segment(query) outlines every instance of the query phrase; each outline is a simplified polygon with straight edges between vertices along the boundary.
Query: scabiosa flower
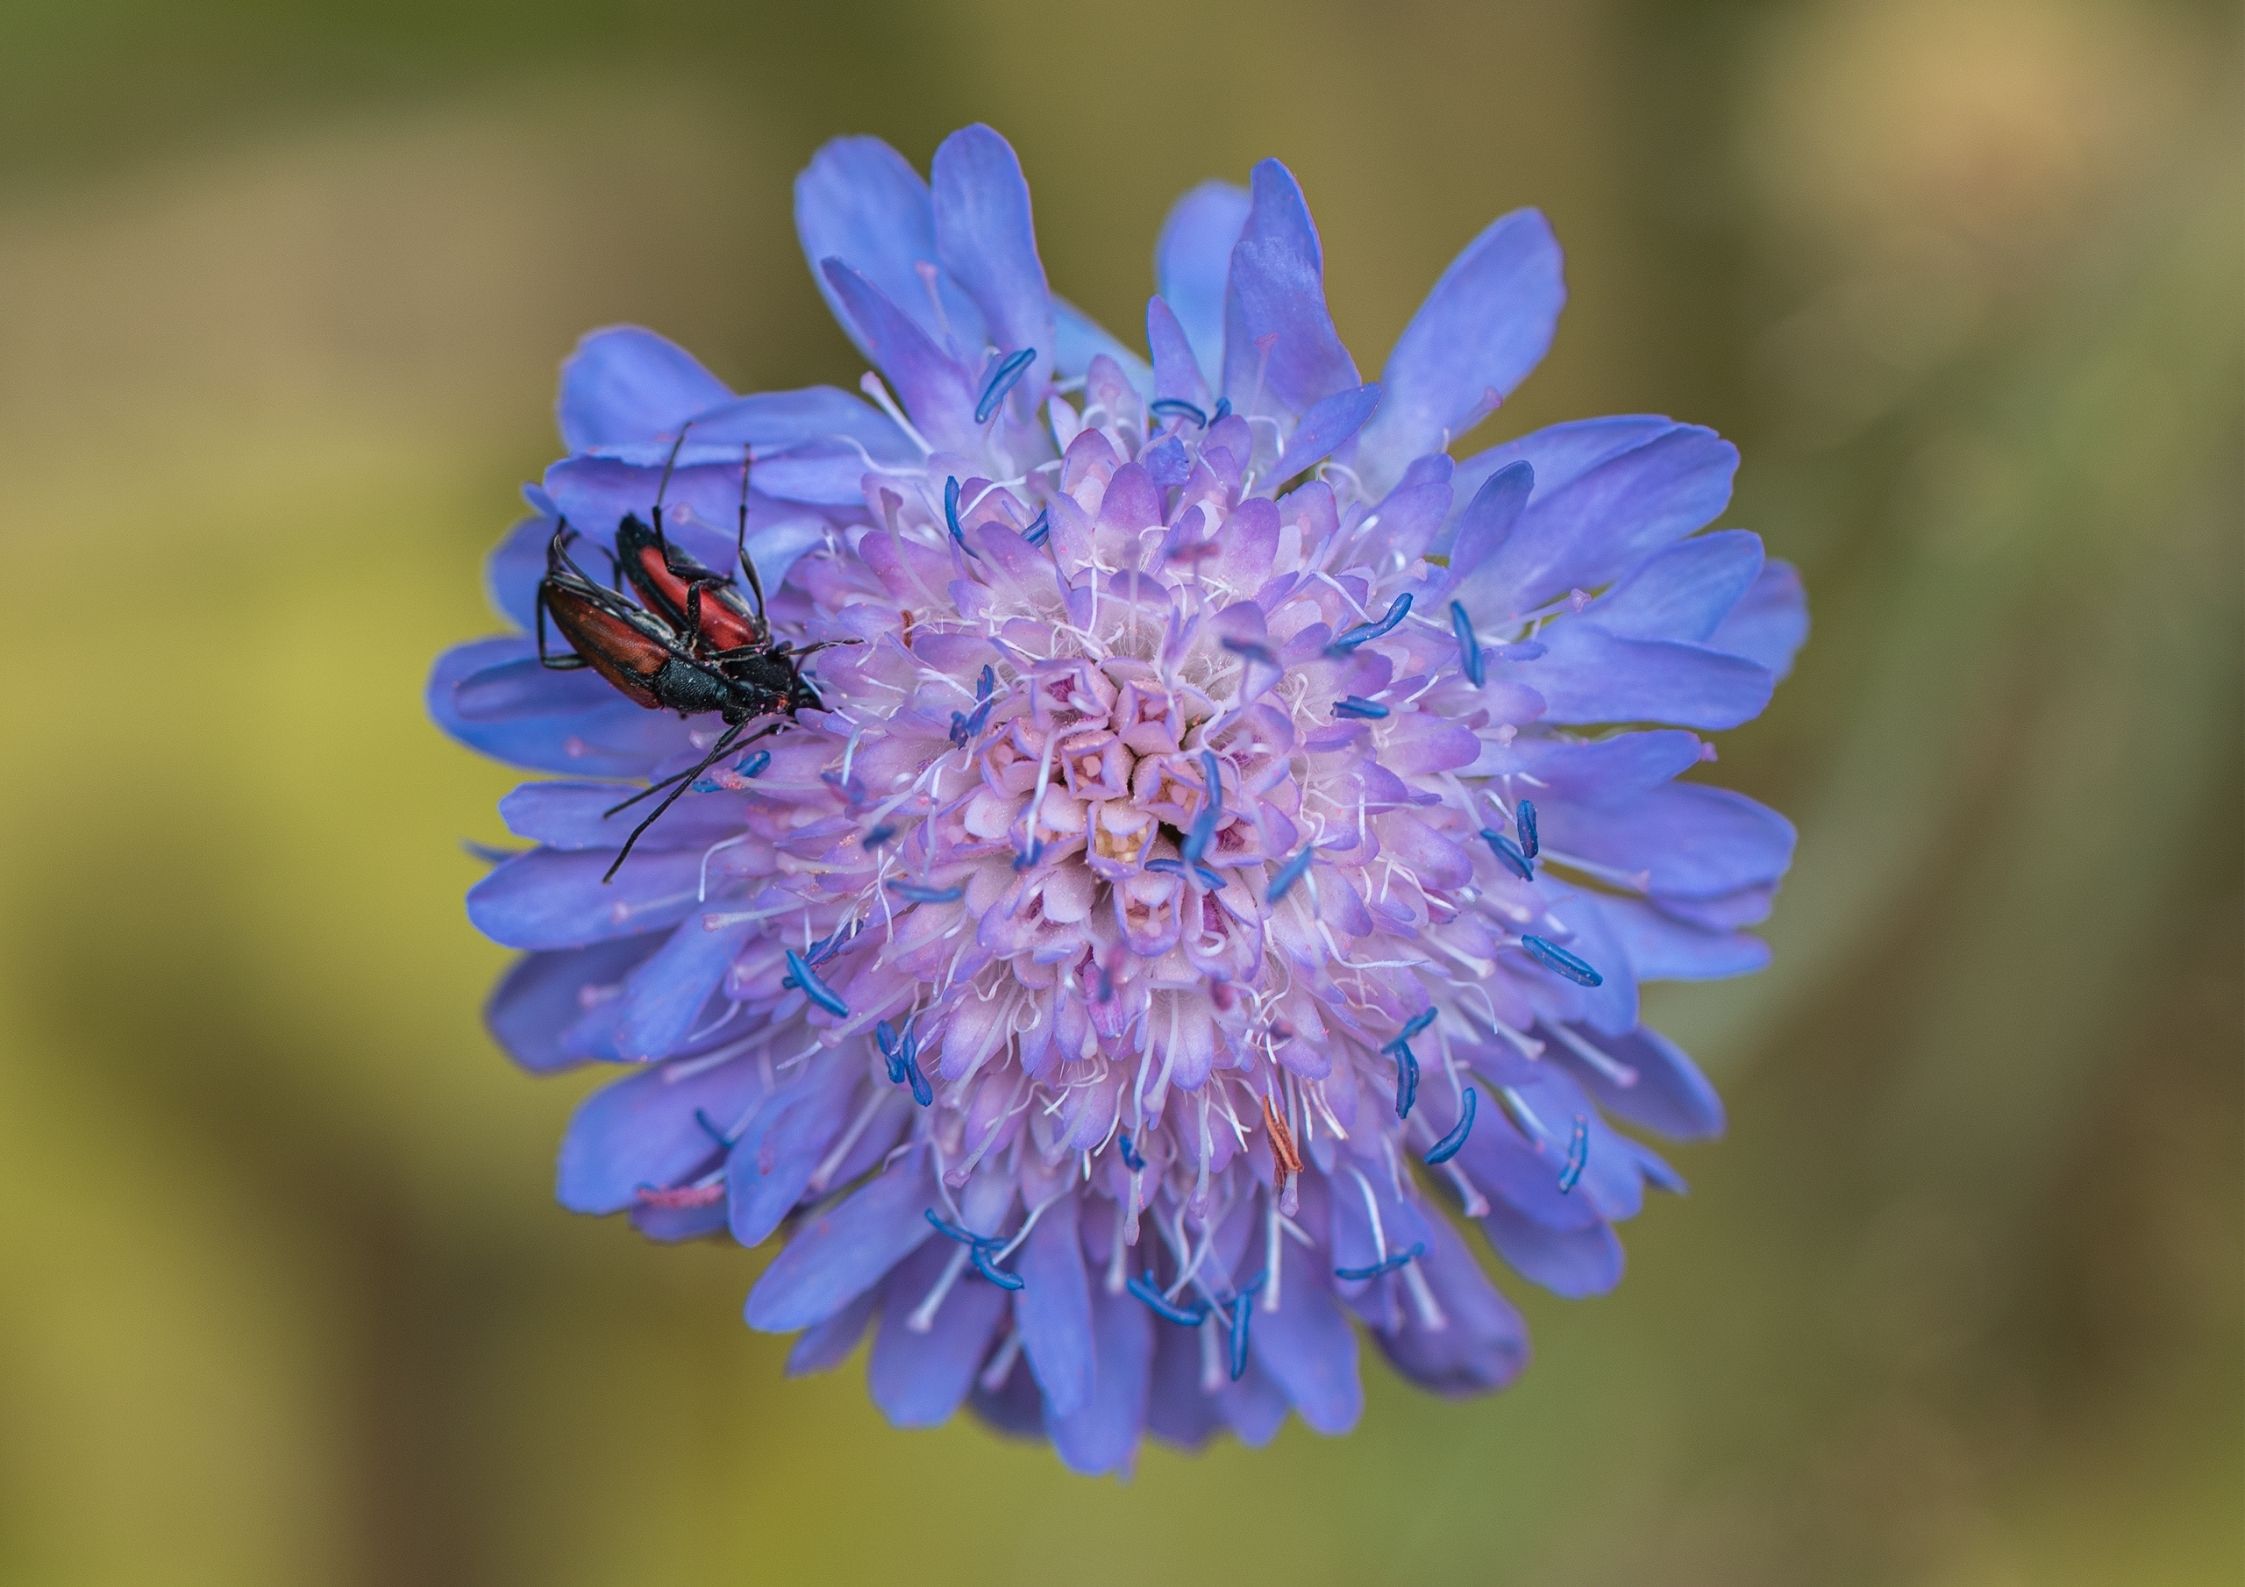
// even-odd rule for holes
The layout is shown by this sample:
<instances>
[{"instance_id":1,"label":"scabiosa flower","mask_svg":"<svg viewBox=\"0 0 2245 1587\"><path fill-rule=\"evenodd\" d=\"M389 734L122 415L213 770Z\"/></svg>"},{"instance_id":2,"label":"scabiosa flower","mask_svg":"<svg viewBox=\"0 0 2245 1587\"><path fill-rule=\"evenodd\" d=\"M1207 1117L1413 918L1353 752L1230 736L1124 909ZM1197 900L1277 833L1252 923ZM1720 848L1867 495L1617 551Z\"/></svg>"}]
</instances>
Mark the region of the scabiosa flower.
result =
<instances>
[{"instance_id":1,"label":"scabiosa flower","mask_svg":"<svg viewBox=\"0 0 2245 1587\"><path fill-rule=\"evenodd\" d=\"M787 1239L746 1300L752 1328L797 1334L792 1371L834 1365L869 1331L872 1397L900 1425L940 1423L963 1404L1091 1472L1128 1469L1144 1431L1178 1444L1270 1438L1290 1410L1329 1434L1358 1418L1360 1335L1412 1380L1447 1395L1502 1387L1526 1360L1523 1324L1452 1223L1459 1211L1515 1273L1568 1297L1605 1291L1622 1271L1615 1226L1676 1176L1621 1124L1681 1138L1717 1132L1721 1105L1687 1056L1638 1021L1639 983L1746 973L1793 839L1781 817L1688 775L1714 754L1700 734L1754 718L1806 631L1799 581L1746 531L1698 533L1726 507L1736 453L1708 430L1649 416L1559 424L1456 462L1447 453L1541 358L1563 298L1558 247L1536 212L1498 219L1445 272L1374 383L1363 380L1326 310L1318 234L1284 166L1186 195L1161 234L1144 361L1048 290L1015 155L978 126L941 145L928 182L877 140L830 144L797 183L797 223L820 290L872 365L859 398L834 388L737 396L675 346L638 329L591 335L563 371L560 460L492 561L493 595L519 630L446 655L429 689L436 719L479 750L572 779L525 784L501 808L530 851L502 860L468 897L472 921L525 956L495 993L491 1026L529 1070L608 1065L560 1149L559 1199L667 1238ZM703 773L604 884L630 812L614 779L659 779L695 765L724 723L643 709L592 672L541 669L531 635L547 545L562 520L595 545L663 492L672 543L726 568L742 523L781 639L802 649L821 707Z\"/></svg>"}]
</instances>

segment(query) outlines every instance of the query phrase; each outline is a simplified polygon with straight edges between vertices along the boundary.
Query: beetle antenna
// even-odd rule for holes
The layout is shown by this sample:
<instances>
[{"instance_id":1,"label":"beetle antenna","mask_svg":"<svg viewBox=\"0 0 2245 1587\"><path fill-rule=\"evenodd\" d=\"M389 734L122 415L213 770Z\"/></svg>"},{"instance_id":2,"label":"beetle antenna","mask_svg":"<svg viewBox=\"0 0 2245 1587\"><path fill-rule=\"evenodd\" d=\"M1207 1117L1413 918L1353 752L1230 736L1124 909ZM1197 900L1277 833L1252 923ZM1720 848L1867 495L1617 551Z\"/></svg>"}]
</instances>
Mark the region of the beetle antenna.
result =
<instances>
[{"instance_id":1,"label":"beetle antenna","mask_svg":"<svg viewBox=\"0 0 2245 1587\"><path fill-rule=\"evenodd\" d=\"M652 510L652 525L659 544L665 544L662 515L664 498L681 449L694 420L688 419L681 426L666 459L658 484L658 488Z\"/></svg>"},{"instance_id":2,"label":"beetle antenna","mask_svg":"<svg viewBox=\"0 0 2245 1587\"><path fill-rule=\"evenodd\" d=\"M669 807L691 787L694 779L720 756L729 750L741 731L739 724L720 735L707 754L688 772L678 778L674 787L630 833L602 878L604 885L611 882L640 837Z\"/></svg>"},{"instance_id":3,"label":"beetle antenna","mask_svg":"<svg viewBox=\"0 0 2245 1587\"><path fill-rule=\"evenodd\" d=\"M680 773L676 773L653 782L603 811L603 819L611 817L651 796L697 775L701 767L696 767ZM744 742L751 742L778 730L785 722L773 722Z\"/></svg>"},{"instance_id":4,"label":"beetle antenna","mask_svg":"<svg viewBox=\"0 0 2245 1587\"><path fill-rule=\"evenodd\" d=\"M768 632L769 627L765 609L765 599L758 574L746 551L745 541L748 511L751 446L744 442L741 495L738 513L737 540L737 555L739 563L755 600L757 616Z\"/></svg>"},{"instance_id":5,"label":"beetle antenna","mask_svg":"<svg viewBox=\"0 0 2245 1587\"><path fill-rule=\"evenodd\" d=\"M671 790L631 832L603 877L603 884L610 882L641 836L674 803L693 786L694 781L717 760L737 746L743 732L750 724L744 721L729 728L693 768L666 781L675 783ZM769 723L746 741L765 736L785 725L783 721Z\"/></svg>"},{"instance_id":6,"label":"beetle antenna","mask_svg":"<svg viewBox=\"0 0 2245 1587\"><path fill-rule=\"evenodd\" d=\"M603 819L611 817L649 797L690 777L693 773L689 771L673 774L652 783L602 811Z\"/></svg>"}]
</instances>

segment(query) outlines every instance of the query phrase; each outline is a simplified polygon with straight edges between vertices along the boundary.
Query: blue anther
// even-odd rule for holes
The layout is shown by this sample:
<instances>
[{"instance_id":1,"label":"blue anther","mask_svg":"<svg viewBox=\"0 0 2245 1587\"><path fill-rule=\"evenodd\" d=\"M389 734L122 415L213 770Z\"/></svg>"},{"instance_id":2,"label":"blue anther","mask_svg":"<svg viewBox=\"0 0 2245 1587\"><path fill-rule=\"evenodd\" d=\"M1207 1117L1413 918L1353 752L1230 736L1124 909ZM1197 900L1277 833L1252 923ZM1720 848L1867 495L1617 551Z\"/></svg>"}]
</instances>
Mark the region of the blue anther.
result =
<instances>
[{"instance_id":1,"label":"blue anther","mask_svg":"<svg viewBox=\"0 0 2245 1587\"><path fill-rule=\"evenodd\" d=\"M998 1268L995 1263L987 1246L977 1245L971 1249L970 1259L977 1272L988 1281L1008 1291L1019 1291L1025 1287L1025 1281L1017 1274Z\"/></svg>"},{"instance_id":2,"label":"blue anther","mask_svg":"<svg viewBox=\"0 0 2245 1587\"><path fill-rule=\"evenodd\" d=\"M966 543L959 515L960 481L956 476L947 476L943 501L945 521L951 538L969 555L976 555Z\"/></svg>"},{"instance_id":3,"label":"blue anther","mask_svg":"<svg viewBox=\"0 0 2245 1587\"><path fill-rule=\"evenodd\" d=\"M1050 535L1050 516L1049 507L1040 510L1037 516L1023 532L1026 543L1032 546L1042 545Z\"/></svg>"},{"instance_id":4,"label":"blue anther","mask_svg":"<svg viewBox=\"0 0 2245 1587\"><path fill-rule=\"evenodd\" d=\"M1334 1269L1335 1276L1344 1280L1367 1281L1400 1269L1416 1258L1424 1254L1425 1246L1423 1242L1414 1242L1409 1248L1391 1254L1381 1261L1362 1267Z\"/></svg>"},{"instance_id":5,"label":"blue anther","mask_svg":"<svg viewBox=\"0 0 2245 1587\"><path fill-rule=\"evenodd\" d=\"M1413 598L1408 592L1396 597L1386 612L1375 626L1370 638L1382 637L1399 625L1412 608Z\"/></svg>"},{"instance_id":6,"label":"blue anther","mask_svg":"<svg viewBox=\"0 0 2245 1587\"><path fill-rule=\"evenodd\" d=\"M1129 1132L1122 1132L1117 1139L1121 1156L1127 1168L1134 1172L1142 1171L1146 1166L1146 1161L1135 1145Z\"/></svg>"},{"instance_id":7,"label":"blue anther","mask_svg":"<svg viewBox=\"0 0 2245 1587\"><path fill-rule=\"evenodd\" d=\"M995 704L994 698L987 698L982 700L964 720L964 730L966 737L970 739L979 734L987 723Z\"/></svg>"},{"instance_id":8,"label":"blue anther","mask_svg":"<svg viewBox=\"0 0 2245 1587\"><path fill-rule=\"evenodd\" d=\"M1197 864L1213 835L1219 813L1213 805L1205 805L1196 815L1180 846L1181 855L1187 864Z\"/></svg>"},{"instance_id":9,"label":"blue anther","mask_svg":"<svg viewBox=\"0 0 2245 1587\"><path fill-rule=\"evenodd\" d=\"M954 710L951 714L948 736L954 747L964 747L971 736L967 730L965 714Z\"/></svg>"},{"instance_id":10,"label":"blue anther","mask_svg":"<svg viewBox=\"0 0 2245 1587\"><path fill-rule=\"evenodd\" d=\"M1452 601L1449 607L1453 630L1459 647L1461 667L1470 682L1477 687L1481 686L1486 678L1482 650L1470 617L1460 602Z\"/></svg>"},{"instance_id":11,"label":"blue anther","mask_svg":"<svg viewBox=\"0 0 2245 1587\"><path fill-rule=\"evenodd\" d=\"M984 1237L973 1234L962 1226L945 1218L932 1207L923 1210L928 1223L948 1239L971 1248L977 1248L989 1243Z\"/></svg>"},{"instance_id":12,"label":"blue anther","mask_svg":"<svg viewBox=\"0 0 2245 1587\"><path fill-rule=\"evenodd\" d=\"M908 1034L899 1061L903 1077L909 1085L915 1102L922 1107L928 1107L933 1101L932 1086L917 1062L917 1040Z\"/></svg>"},{"instance_id":13,"label":"blue anther","mask_svg":"<svg viewBox=\"0 0 2245 1587\"><path fill-rule=\"evenodd\" d=\"M1032 837L1026 850L1016 855L1013 862L1013 869L1017 872L1025 871L1037 865L1042 858L1043 848L1040 838Z\"/></svg>"},{"instance_id":14,"label":"blue anther","mask_svg":"<svg viewBox=\"0 0 2245 1587\"><path fill-rule=\"evenodd\" d=\"M1260 1279L1254 1285L1244 1289L1235 1296L1232 1307L1228 1345L1230 1377L1235 1381L1243 1376L1248 1363L1250 1323L1253 1297L1260 1284Z\"/></svg>"},{"instance_id":15,"label":"blue anther","mask_svg":"<svg viewBox=\"0 0 2245 1587\"><path fill-rule=\"evenodd\" d=\"M964 898L964 886L938 888L892 879L887 884L890 890L906 901L919 904L939 904L956 902Z\"/></svg>"},{"instance_id":16,"label":"blue anther","mask_svg":"<svg viewBox=\"0 0 2245 1587\"><path fill-rule=\"evenodd\" d=\"M1183 399L1163 398L1149 404L1150 413L1162 417L1179 417L1190 418L1198 426L1205 428L1209 422L1208 416L1199 406Z\"/></svg>"},{"instance_id":17,"label":"blue anther","mask_svg":"<svg viewBox=\"0 0 2245 1587\"><path fill-rule=\"evenodd\" d=\"M715 1143L722 1150L730 1150L734 1142L704 1109L697 1107L693 1115L696 1123Z\"/></svg>"},{"instance_id":18,"label":"blue anther","mask_svg":"<svg viewBox=\"0 0 2245 1587\"><path fill-rule=\"evenodd\" d=\"M1209 807L1220 816L1223 806L1219 759L1213 749L1205 749L1199 753L1208 795Z\"/></svg>"},{"instance_id":19,"label":"blue anther","mask_svg":"<svg viewBox=\"0 0 2245 1587\"><path fill-rule=\"evenodd\" d=\"M898 830L894 824L884 822L868 830L861 839L862 846L867 849L874 849L894 838Z\"/></svg>"},{"instance_id":20,"label":"blue anther","mask_svg":"<svg viewBox=\"0 0 2245 1587\"><path fill-rule=\"evenodd\" d=\"M1547 967L1569 980L1587 987L1602 985L1603 977L1598 971L1578 956L1538 936L1524 934L1521 945Z\"/></svg>"},{"instance_id":21,"label":"blue anther","mask_svg":"<svg viewBox=\"0 0 2245 1587\"><path fill-rule=\"evenodd\" d=\"M1523 880L1533 880L1533 871L1531 863L1514 842L1502 834L1490 829L1482 829L1480 835L1500 862Z\"/></svg>"},{"instance_id":22,"label":"blue anther","mask_svg":"<svg viewBox=\"0 0 2245 1587\"><path fill-rule=\"evenodd\" d=\"M1207 1316L1206 1306L1196 1303L1190 1307L1182 1306L1167 1298L1147 1276L1140 1274L1126 1280L1125 1289L1162 1319L1181 1326L1198 1326Z\"/></svg>"},{"instance_id":23,"label":"blue anther","mask_svg":"<svg viewBox=\"0 0 2245 1587\"><path fill-rule=\"evenodd\" d=\"M1185 863L1178 859L1167 857L1158 857L1146 861L1144 867L1148 871L1164 874L1183 875L1185 870Z\"/></svg>"},{"instance_id":24,"label":"blue anther","mask_svg":"<svg viewBox=\"0 0 2245 1587\"><path fill-rule=\"evenodd\" d=\"M1400 1041L1390 1046L1397 1065L1396 1087L1396 1109L1399 1119L1407 1119L1415 1100L1420 1078L1420 1067L1408 1043Z\"/></svg>"},{"instance_id":25,"label":"blue anther","mask_svg":"<svg viewBox=\"0 0 2245 1587\"><path fill-rule=\"evenodd\" d=\"M1350 694L1334 704L1335 716L1363 719L1382 719L1390 716L1388 706Z\"/></svg>"},{"instance_id":26,"label":"blue anther","mask_svg":"<svg viewBox=\"0 0 2245 1587\"><path fill-rule=\"evenodd\" d=\"M1523 799L1516 805L1515 822L1520 835L1520 843L1524 853L1530 860L1537 856L1540 847L1537 822L1537 814L1534 804L1530 801Z\"/></svg>"},{"instance_id":27,"label":"blue anther","mask_svg":"<svg viewBox=\"0 0 2245 1587\"><path fill-rule=\"evenodd\" d=\"M1259 661L1275 667L1280 665L1276 654L1266 645L1257 641L1226 638L1220 641L1224 648L1249 659Z\"/></svg>"},{"instance_id":28,"label":"blue anther","mask_svg":"<svg viewBox=\"0 0 2245 1587\"><path fill-rule=\"evenodd\" d=\"M1220 397L1210 415L1210 425L1216 424L1232 413L1232 406L1228 397Z\"/></svg>"},{"instance_id":29,"label":"blue anther","mask_svg":"<svg viewBox=\"0 0 2245 1587\"><path fill-rule=\"evenodd\" d=\"M1399 1040L1408 1041L1432 1025L1438 1016L1438 1010L1431 1007L1413 1016L1401 1029Z\"/></svg>"},{"instance_id":30,"label":"blue anther","mask_svg":"<svg viewBox=\"0 0 2245 1587\"><path fill-rule=\"evenodd\" d=\"M784 953L793 984L801 989L809 1000L838 1018L847 1018L849 1011L847 1005L811 968L803 955L790 948Z\"/></svg>"},{"instance_id":31,"label":"blue anther","mask_svg":"<svg viewBox=\"0 0 2245 1587\"><path fill-rule=\"evenodd\" d=\"M1025 347L1007 356L995 366L986 383L976 407L974 416L976 424L987 423L1006 396L1035 358L1035 348Z\"/></svg>"},{"instance_id":32,"label":"blue anther","mask_svg":"<svg viewBox=\"0 0 2245 1587\"><path fill-rule=\"evenodd\" d=\"M987 701L993 697L995 685L994 667L986 664L980 672L977 682L976 697L978 701Z\"/></svg>"},{"instance_id":33,"label":"blue anther","mask_svg":"<svg viewBox=\"0 0 2245 1587\"><path fill-rule=\"evenodd\" d=\"M1494 833L1484 826L1481 841L1488 845L1488 853L1493 853L1506 869L1525 882L1536 880L1536 867L1529 863L1529 857L1520 852L1520 846L1503 833Z\"/></svg>"},{"instance_id":34,"label":"blue anther","mask_svg":"<svg viewBox=\"0 0 2245 1587\"><path fill-rule=\"evenodd\" d=\"M1266 893L1266 903L1275 904L1306 874L1314 858L1314 851L1307 846L1285 862L1274 877Z\"/></svg>"},{"instance_id":35,"label":"blue anther","mask_svg":"<svg viewBox=\"0 0 2245 1587\"><path fill-rule=\"evenodd\" d=\"M1226 879L1205 863L1195 863L1192 868L1192 874L1210 891L1220 891L1226 886Z\"/></svg>"},{"instance_id":36,"label":"blue anther","mask_svg":"<svg viewBox=\"0 0 2245 1587\"><path fill-rule=\"evenodd\" d=\"M1397 596L1383 616L1376 622L1356 625L1337 636L1327 647L1328 654L1345 654L1367 642L1384 636L1400 624L1411 608L1412 596L1406 593Z\"/></svg>"},{"instance_id":37,"label":"blue anther","mask_svg":"<svg viewBox=\"0 0 2245 1587\"><path fill-rule=\"evenodd\" d=\"M1558 1188L1562 1194L1570 1193L1580 1181L1587 1163L1589 1139L1587 1120L1583 1115L1575 1115L1567 1157L1558 1181Z\"/></svg>"},{"instance_id":38,"label":"blue anther","mask_svg":"<svg viewBox=\"0 0 2245 1587\"><path fill-rule=\"evenodd\" d=\"M884 1056L893 1055L897 1049L898 1036L893 1025L889 1020L881 1020L876 1024L875 1033L877 1045Z\"/></svg>"},{"instance_id":39,"label":"blue anther","mask_svg":"<svg viewBox=\"0 0 2245 1587\"><path fill-rule=\"evenodd\" d=\"M1437 1166L1457 1155L1469 1137L1477 1111L1477 1094L1470 1085L1463 1090L1459 1119L1449 1132L1443 1135L1425 1155L1423 1161L1429 1166Z\"/></svg>"},{"instance_id":40,"label":"blue anther","mask_svg":"<svg viewBox=\"0 0 2245 1587\"><path fill-rule=\"evenodd\" d=\"M732 769L733 774L745 779L753 779L769 766L771 759L770 751L758 750L744 756ZM692 785L693 791L703 793L725 791L724 785L713 778L698 778Z\"/></svg>"}]
</instances>

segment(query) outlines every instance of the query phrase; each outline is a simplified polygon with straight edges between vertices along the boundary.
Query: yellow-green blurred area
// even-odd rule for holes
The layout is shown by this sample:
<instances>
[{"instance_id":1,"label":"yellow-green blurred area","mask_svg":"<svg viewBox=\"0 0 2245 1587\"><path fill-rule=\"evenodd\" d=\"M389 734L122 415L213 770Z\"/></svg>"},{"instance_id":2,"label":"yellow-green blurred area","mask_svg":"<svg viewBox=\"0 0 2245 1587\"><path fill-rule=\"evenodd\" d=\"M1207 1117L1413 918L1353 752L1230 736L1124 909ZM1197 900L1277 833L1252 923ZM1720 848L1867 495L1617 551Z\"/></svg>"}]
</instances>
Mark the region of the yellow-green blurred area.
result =
<instances>
[{"instance_id":1,"label":"yellow-green blurred area","mask_svg":"<svg viewBox=\"0 0 2245 1587\"><path fill-rule=\"evenodd\" d=\"M2241 421L2240 35L2235 7L2134 0L1141 4L1074 11L1021 0L760 9L736 2L7 0L0 39L0 1584L825 1581L1668 1584L2235 1584L2245 1543L2245 1070L2241 1070ZM512 1070L477 1022L504 955L471 933L459 902L511 775L439 737L419 700L435 652L490 629L478 564L550 454L553 372L580 330L638 320L687 343L739 388L855 380L793 244L789 180L824 137L871 130L923 162L944 130L977 118L1018 145L1055 285L1136 341L1158 220L1177 191L1276 153L1298 172L1323 227L1336 318L1369 369L1453 252L1498 211L1540 203L1568 248L1571 302L1552 358L1487 433L1610 411L1664 411L1719 426L1746 454L1732 515L1807 571L1816 634L1767 718L1723 742L1723 776L1795 817L1803 836L1766 976L1655 1000L1732 1101L1729 1138L1677 1154L1695 1189L1629 1226L1630 1278L1588 1304L1527 1297L1538 1360L1509 1394L1459 1405L1418 1397L1375 1363L1360 1432L1147 1456L1130 1484L1087 1482L969 1422L911 1435L884 1426L851 1368L796 1382L738 1308L764 1257L716 1244L666 1249L552 1205L551 1152L586 1077L536 1082Z\"/></svg>"}]
</instances>

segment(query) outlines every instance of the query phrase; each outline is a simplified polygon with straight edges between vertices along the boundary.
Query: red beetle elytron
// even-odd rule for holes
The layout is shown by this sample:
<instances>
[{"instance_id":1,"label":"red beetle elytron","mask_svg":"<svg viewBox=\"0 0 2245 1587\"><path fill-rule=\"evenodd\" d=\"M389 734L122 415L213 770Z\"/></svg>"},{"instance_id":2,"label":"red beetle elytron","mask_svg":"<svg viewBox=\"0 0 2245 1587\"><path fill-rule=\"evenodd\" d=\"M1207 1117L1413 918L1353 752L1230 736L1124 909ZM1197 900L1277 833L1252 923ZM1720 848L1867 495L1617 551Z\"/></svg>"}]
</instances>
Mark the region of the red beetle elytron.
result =
<instances>
[{"instance_id":1,"label":"red beetle elytron","mask_svg":"<svg viewBox=\"0 0 2245 1587\"><path fill-rule=\"evenodd\" d=\"M756 602L753 611L731 579L705 567L664 539L658 506L652 527L630 514L622 520L614 536L619 569L644 606L662 616L674 628L694 636L711 650L725 653L763 645L769 633L762 619L763 595L752 564L742 550L740 562Z\"/></svg>"}]
</instances>

